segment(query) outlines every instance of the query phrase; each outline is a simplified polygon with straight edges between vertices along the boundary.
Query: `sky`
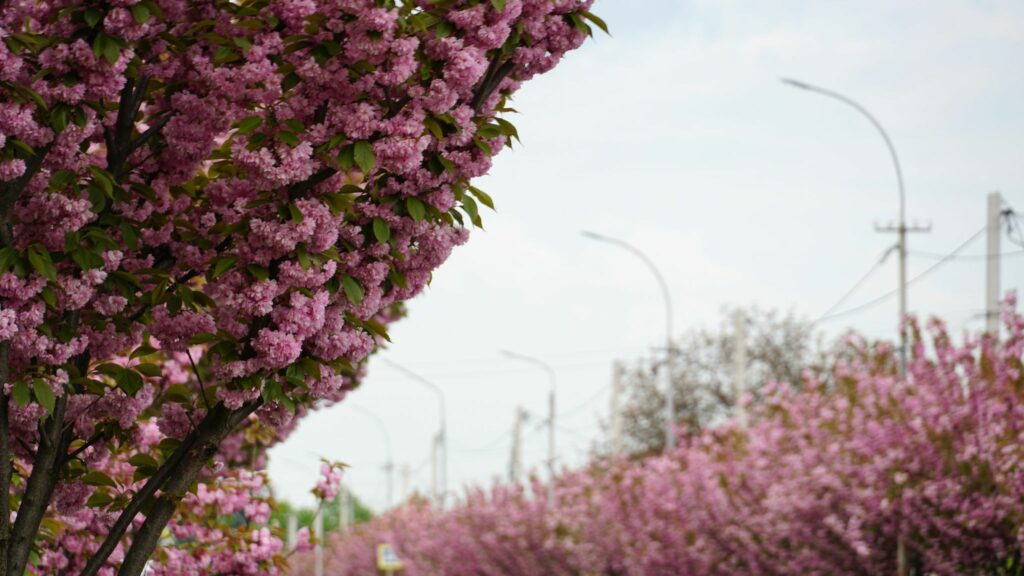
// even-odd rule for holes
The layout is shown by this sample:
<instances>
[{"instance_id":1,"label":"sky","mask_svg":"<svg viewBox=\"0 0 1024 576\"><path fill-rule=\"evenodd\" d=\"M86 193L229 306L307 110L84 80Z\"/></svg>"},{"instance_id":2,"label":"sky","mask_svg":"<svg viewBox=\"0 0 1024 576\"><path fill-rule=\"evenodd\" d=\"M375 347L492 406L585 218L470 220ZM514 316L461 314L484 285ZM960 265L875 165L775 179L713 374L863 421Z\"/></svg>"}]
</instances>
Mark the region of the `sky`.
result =
<instances>
[{"instance_id":1,"label":"sky","mask_svg":"<svg viewBox=\"0 0 1024 576\"><path fill-rule=\"evenodd\" d=\"M784 85L778 78L790 77L843 93L861 103L885 126L899 153L906 184L908 219L932 229L909 237L909 276L919 275L984 227L987 193L1000 191L1008 207L1024 212L1024 76L1024 2L994 0L859 0L855 1L597 0L593 10L610 25L611 36L599 34L550 73L525 84L514 100L522 143L498 156L491 173L476 183L495 199L497 211L484 214L484 226L434 274L432 285L408 305L409 315L390 329L392 344L370 361L368 378L345 401L307 416L288 440L270 451L269 472L277 498L310 505L320 457L349 463L345 481L354 493L378 512L412 492L429 493L431 441L439 426L438 398L431 389L382 362L385 358L433 382L445 395L449 443L448 490L455 497L471 486L484 486L506 478L516 406L528 411L523 458L528 469L544 469L548 376L539 368L501 356L502 349L541 358L556 371L558 466L581 466L608 416L612 362L650 357L665 338L665 310L656 281L640 260L623 250L582 237L581 229L621 238L644 251L662 272L671 291L673 332L721 325L723 306L758 306L818 319L870 269L896 238L873 229L897 219L898 197L894 170L883 141L865 117L837 101ZM910 310L922 316L940 315L957 333L983 325L985 261L965 258L948 261L909 287ZM827 335L853 328L874 337L896 338L897 300L891 297L870 308L818 324ZM896 258L891 256L839 310L858 306L897 288ZM1002 289L1018 289L1024 279L1024 256L1003 236ZM985 252L983 233L959 253L969 256ZM391 501L384 464L395 462Z\"/></svg>"}]
</instances>

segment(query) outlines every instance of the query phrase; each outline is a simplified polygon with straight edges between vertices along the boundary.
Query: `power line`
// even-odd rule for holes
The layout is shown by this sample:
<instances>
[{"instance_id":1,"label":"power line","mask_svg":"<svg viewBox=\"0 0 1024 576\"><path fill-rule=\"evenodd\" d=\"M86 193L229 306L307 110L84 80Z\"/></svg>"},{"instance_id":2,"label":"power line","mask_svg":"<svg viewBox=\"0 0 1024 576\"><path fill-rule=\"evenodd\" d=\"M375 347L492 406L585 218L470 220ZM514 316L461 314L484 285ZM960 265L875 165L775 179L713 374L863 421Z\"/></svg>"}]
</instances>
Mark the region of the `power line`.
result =
<instances>
[{"instance_id":1,"label":"power line","mask_svg":"<svg viewBox=\"0 0 1024 576\"><path fill-rule=\"evenodd\" d=\"M974 260L981 260L996 259L1024 255L1024 249L991 255L985 254L975 254L953 255L929 252L921 251L909 251L908 255L937 259L944 259L965 261Z\"/></svg>"},{"instance_id":2,"label":"power line","mask_svg":"<svg viewBox=\"0 0 1024 576\"><path fill-rule=\"evenodd\" d=\"M987 230L983 227L972 235L955 249L931 266L907 282L908 286L913 284L923 279L949 261ZM854 314L877 305L887 300L898 293L898 290L893 290L855 307L836 313L819 318L815 323L818 323Z\"/></svg>"},{"instance_id":3,"label":"power line","mask_svg":"<svg viewBox=\"0 0 1024 576\"><path fill-rule=\"evenodd\" d=\"M815 322L816 323L828 318L828 316L843 304L872 277L877 270L885 263L889 256L898 246L894 244L888 248L868 271L836 302L823 313L819 317Z\"/></svg>"},{"instance_id":4,"label":"power line","mask_svg":"<svg viewBox=\"0 0 1024 576\"><path fill-rule=\"evenodd\" d=\"M596 393L583 402L566 411L559 413L557 417L562 418L572 415L593 403L604 395L611 388L611 384L608 384L599 389Z\"/></svg>"}]
</instances>

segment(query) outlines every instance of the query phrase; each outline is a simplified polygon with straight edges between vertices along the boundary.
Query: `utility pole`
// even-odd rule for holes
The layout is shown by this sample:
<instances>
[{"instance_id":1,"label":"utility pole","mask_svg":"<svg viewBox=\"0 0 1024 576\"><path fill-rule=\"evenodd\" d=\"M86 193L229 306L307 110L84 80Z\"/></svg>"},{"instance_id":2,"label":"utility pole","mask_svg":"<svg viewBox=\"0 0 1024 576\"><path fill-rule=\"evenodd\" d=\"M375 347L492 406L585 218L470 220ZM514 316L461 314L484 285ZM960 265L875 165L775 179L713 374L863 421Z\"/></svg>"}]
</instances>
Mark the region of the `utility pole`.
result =
<instances>
[{"instance_id":1,"label":"utility pole","mask_svg":"<svg viewBox=\"0 0 1024 576\"><path fill-rule=\"evenodd\" d=\"M438 465L440 449L439 448L439 436L435 435L432 440L431 447L431 456L430 460L431 464L431 496L432 500L436 505L440 503L439 492L439 469Z\"/></svg>"},{"instance_id":2,"label":"utility pole","mask_svg":"<svg viewBox=\"0 0 1024 576\"><path fill-rule=\"evenodd\" d=\"M412 470L410 464L404 464L401 468L400 474L402 479L402 500L407 501L410 496L410 491Z\"/></svg>"},{"instance_id":3,"label":"utility pole","mask_svg":"<svg viewBox=\"0 0 1024 576\"><path fill-rule=\"evenodd\" d=\"M734 332L733 366L734 370L734 387L733 394L736 404L736 412L740 425L745 427L747 423L747 416L741 402L741 398L746 389L746 371L748 362L747 355L746 330L745 318L742 310L735 309L732 316Z\"/></svg>"},{"instance_id":4,"label":"utility pole","mask_svg":"<svg viewBox=\"0 0 1024 576\"><path fill-rule=\"evenodd\" d=\"M298 522L297 513L292 509L287 518L287 547L289 551L294 550L296 545L297 539Z\"/></svg>"},{"instance_id":5,"label":"utility pole","mask_svg":"<svg viewBox=\"0 0 1024 576\"><path fill-rule=\"evenodd\" d=\"M517 406L513 425L511 450L509 466L509 482L513 484L518 483L522 475L522 441L523 425L527 418L527 414L525 410L522 406Z\"/></svg>"},{"instance_id":6,"label":"utility pole","mask_svg":"<svg viewBox=\"0 0 1024 576\"><path fill-rule=\"evenodd\" d=\"M556 420L556 391L557 387L555 370L547 363L537 358L505 350L501 351L507 357L534 365L542 369L548 374L549 382L548 411L549 409L548 424L549 433L548 438L548 458L549 480L547 494L547 503L549 507L553 507L556 500L555 488L556 472L556 444L555 440Z\"/></svg>"},{"instance_id":7,"label":"utility pole","mask_svg":"<svg viewBox=\"0 0 1024 576\"><path fill-rule=\"evenodd\" d=\"M436 439L436 446L432 450L433 481L432 496L436 505L443 509L448 491L447 479L448 475L448 452L445 396L443 390L431 381L395 362L385 358L381 360L389 366L430 389L436 395L438 402L439 427Z\"/></svg>"},{"instance_id":8,"label":"utility pole","mask_svg":"<svg viewBox=\"0 0 1024 576\"><path fill-rule=\"evenodd\" d=\"M323 509L319 508L314 517L314 528L315 536L317 540L314 551L314 558L315 564L314 569L315 576L324 576L324 542L325 538L324 529Z\"/></svg>"},{"instance_id":9,"label":"utility pole","mask_svg":"<svg viewBox=\"0 0 1024 576\"><path fill-rule=\"evenodd\" d=\"M1000 192L992 192L988 194L987 209L987 247L986 270L986 331L992 336L998 339L1000 328L1000 300L1001 296L1000 259L1001 220L1003 204Z\"/></svg>"},{"instance_id":10,"label":"utility pole","mask_svg":"<svg viewBox=\"0 0 1024 576\"><path fill-rule=\"evenodd\" d=\"M907 259L907 232L930 232L930 226L923 227L915 224L908 227L906 221L906 197L901 166L894 146L888 134L877 119L865 108L857 102L842 94L793 79L783 78L782 82L799 89L816 93L839 101L855 109L869 121L882 137L892 160L897 181L897 189L899 196L899 219L897 223L884 226L875 226L877 232L896 232L898 236L899 268L899 325L900 342L899 367L901 376L906 377L909 352L904 323L908 312L907 279L906 265ZM900 573L905 573L901 568Z\"/></svg>"},{"instance_id":11,"label":"utility pole","mask_svg":"<svg viewBox=\"0 0 1024 576\"><path fill-rule=\"evenodd\" d=\"M353 523L353 501L350 493L347 488L343 486L340 491L338 497L339 531L344 532L350 529Z\"/></svg>"},{"instance_id":12,"label":"utility pole","mask_svg":"<svg viewBox=\"0 0 1024 576\"><path fill-rule=\"evenodd\" d=\"M675 349L673 339L672 307L670 293L667 283L658 268L648 256L636 247L622 240L589 231L581 231L582 235L590 239L615 245L625 249L644 262L655 277L661 290L664 303L665 315L664 319L666 328L665 339L665 347L666 361L664 372L665 386L664 427L665 440L664 451L668 453L672 452L676 446L675 425L675 392L672 374L672 364L675 358Z\"/></svg>"},{"instance_id":13,"label":"utility pole","mask_svg":"<svg viewBox=\"0 0 1024 576\"><path fill-rule=\"evenodd\" d=\"M622 383L624 368L621 362L615 361L612 368L612 390L610 404L612 447L612 453L617 455L623 453L623 417L621 403L622 387Z\"/></svg>"}]
</instances>

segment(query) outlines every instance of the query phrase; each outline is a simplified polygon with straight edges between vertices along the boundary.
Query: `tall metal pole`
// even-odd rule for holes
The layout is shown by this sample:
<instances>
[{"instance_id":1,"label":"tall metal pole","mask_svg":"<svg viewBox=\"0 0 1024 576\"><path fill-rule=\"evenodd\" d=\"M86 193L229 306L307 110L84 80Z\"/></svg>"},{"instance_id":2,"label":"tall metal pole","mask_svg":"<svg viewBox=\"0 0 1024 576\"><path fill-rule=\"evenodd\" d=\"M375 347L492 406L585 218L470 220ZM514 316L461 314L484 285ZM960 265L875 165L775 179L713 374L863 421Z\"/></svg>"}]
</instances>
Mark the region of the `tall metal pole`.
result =
<instances>
[{"instance_id":1,"label":"tall metal pole","mask_svg":"<svg viewBox=\"0 0 1024 576\"><path fill-rule=\"evenodd\" d=\"M993 192L988 195L987 208L987 248L986 271L986 331L994 337L998 337L1000 326L1000 282L1000 244L1001 232L1000 228L1002 209L1002 199L999 192Z\"/></svg>"},{"instance_id":2,"label":"tall metal pole","mask_svg":"<svg viewBox=\"0 0 1024 576\"><path fill-rule=\"evenodd\" d=\"M636 247L622 240L589 231L581 231L584 236L591 239L619 246L641 259L653 274L657 280L663 296L665 311L666 339L665 389L666 399L664 408L665 426L665 451L672 451L676 445L674 432L675 414L674 387L672 379L672 361L674 357L673 331L672 324L672 308L670 294L667 283L657 267L650 258Z\"/></svg>"},{"instance_id":3,"label":"tall metal pole","mask_svg":"<svg viewBox=\"0 0 1024 576\"><path fill-rule=\"evenodd\" d=\"M556 447L555 437L556 421L556 374L553 368L545 362L537 358L508 351L503 349L502 353L509 358L529 363L539 367L548 373L550 379L549 402L549 417L548 421L549 429L549 444L548 465L550 480L549 479L547 499L549 507L553 507L555 503L555 477Z\"/></svg>"},{"instance_id":4,"label":"tall metal pole","mask_svg":"<svg viewBox=\"0 0 1024 576\"><path fill-rule=\"evenodd\" d=\"M394 468L392 456L392 448L391 439L386 426L382 420L375 414L357 405L349 404L345 404L350 406L355 410L371 419L379 428L385 441L386 454L387 458L384 467L387 480L387 505L389 509L393 504L393 474Z\"/></svg>"},{"instance_id":5,"label":"tall metal pole","mask_svg":"<svg viewBox=\"0 0 1024 576\"><path fill-rule=\"evenodd\" d=\"M746 389L747 350L746 339L746 327L744 313L738 309L733 312L734 338L733 362L734 372L734 396L736 403L736 415L741 426L746 426L747 420L746 412L741 403L741 398Z\"/></svg>"},{"instance_id":6,"label":"tall metal pole","mask_svg":"<svg viewBox=\"0 0 1024 576\"><path fill-rule=\"evenodd\" d=\"M314 551L314 572L315 576L324 576L324 544L325 540L324 525L324 512L322 508L316 511L314 518L314 533L317 540Z\"/></svg>"},{"instance_id":7,"label":"tall metal pole","mask_svg":"<svg viewBox=\"0 0 1024 576\"><path fill-rule=\"evenodd\" d=\"M446 402L443 390L431 381L408 369L403 366L383 357L383 362L390 367L404 374L419 383L431 389L437 395L439 415L438 449L439 453L435 461L440 461L438 483L440 487L439 493L435 495L435 503L443 509L448 491L447 487L448 471L448 451L446 417Z\"/></svg>"},{"instance_id":8,"label":"tall metal pole","mask_svg":"<svg viewBox=\"0 0 1024 576\"><path fill-rule=\"evenodd\" d=\"M526 412L522 406L517 406L513 425L511 450L509 468L509 482L513 484L518 483L521 477L522 467L522 435L523 425L526 420L527 416Z\"/></svg>"},{"instance_id":9,"label":"tall metal pole","mask_svg":"<svg viewBox=\"0 0 1024 576\"><path fill-rule=\"evenodd\" d=\"M782 82L791 86L819 94L839 101L855 109L871 122L883 139L892 159L898 186L899 202L899 222L895 230L898 235L899 269L899 323L900 345L900 374L906 377L908 357L908 347L904 324L908 309L906 264L907 260L907 232L921 230L916 227L912 230L908 230L906 222L906 203L904 183L900 162L895 148L888 134L874 116L864 107L848 97L836 92L791 79L783 78ZM880 229L880 231L893 231L890 229Z\"/></svg>"},{"instance_id":10,"label":"tall metal pole","mask_svg":"<svg viewBox=\"0 0 1024 576\"><path fill-rule=\"evenodd\" d=\"M611 418L612 453L617 455L623 453L623 418L621 402L622 388L622 381L624 368L621 362L617 361L613 363L611 404L610 408Z\"/></svg>"}]
</instances>

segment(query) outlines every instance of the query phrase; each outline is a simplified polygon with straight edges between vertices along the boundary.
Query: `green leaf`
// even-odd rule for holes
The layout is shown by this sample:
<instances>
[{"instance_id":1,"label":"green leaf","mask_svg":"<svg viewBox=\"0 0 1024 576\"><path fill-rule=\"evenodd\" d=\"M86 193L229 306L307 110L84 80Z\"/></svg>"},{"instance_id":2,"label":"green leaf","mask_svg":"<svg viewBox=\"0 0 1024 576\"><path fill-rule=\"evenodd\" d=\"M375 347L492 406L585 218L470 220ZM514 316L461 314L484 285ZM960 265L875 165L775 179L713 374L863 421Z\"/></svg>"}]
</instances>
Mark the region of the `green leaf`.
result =
<instances>
[{"instance_id":1,"label":"green leaf","mask_svg":"<svg viewBox=\"0 0 1024 576\"><path fill-rule=\"evenodd\" d=\"M69 111L66 105L60 104L51 109L50 120L51 125L56 132L60 133L68 126L68 113Z\"/></svg>"},{"instance_id":2,"label":"green leaf","mask_svg":"<svg viewBox=\"0 0 1024 576\"><path fill-rule=\"evenodd\" d=\"M140 453L132 456L128 461L131 465L138 467L150 467L155 468L159 467L159 462L152 456L144 453Z\"/></svg>"},{"instance_id":3,"label":"green leaf","mask_svg":"<svg viewBox=\"0 0 1024 576\"><path fill-rule=\"evenodd\" d=\"M351 144L340 149L337 156L337 160L342 170L346 172L351 169L355 162L354 155L354 148Z\"/></svg>"},{"instance_id":4,"label":"green leaf","mask_svg":"<svg viewBox=\"0 0 1024 576\"><path fill-rule=\"evenodd\" d=\"M19 254L12 247L5 247L0 250L0 274L7 272L19 257Z\"/></svg>"},{"instance_id":5,"label":"green leaf","mask_svg":"<svg viewBox=\"0 0 1024 576\"><path fill-rule=\"evenodd\" d=\"M239 121L235 124L236 128L236 134L246 134L261 126L263 121L261 117L254 116L252 117L248 117Z\"/></svg>"},{"instance_id":6,"label":"green leaf","mask_svg":"<svg viewBox=\"0 0 1024 576\"><path fill-rule=\"evenodd\" d=\"M13 398L18 406L24 407L31 401L31 393L26 383L20 380L14 384L12 391Z\"/></svg>"},{"instance_id":7,"label":"green leaf","mask_svg":"<svg viewBox=\"0 0 1024 576\"><path fill-rule=\"evenodd\" d=\"M102 190L109 198L113 193L114 182L112 176L106 171L100 168L92 166L89 169L95 180Z\"/></svg>"},{"instance_id":8,"label":"green leaf","mask_svg":"<svg viewBox=\"0 0 1024 576\"><path fill-rule=\"evenodd\" d=\"M52 309L56 309L57 306L56 295L52 289L48 285L41 290L40 295L44 302Z\"/></svg>"},{"instance_id":9,"label":"green leaf","mask_svg":"<svg viewBox=\"0 0 1024 576\"><path fill-rule=\"evenodd\" d=\"M296 205L292 203L288 204L288 209L290 217L292 223L298 224L302 222L304 217L302 213Z\"/></svg>"},{"instance_id":10,"label":"green leaf","mask_svg":"<svg viewBox=\"0 0 1024 576\"><path fill-rule=\"evenodd\" d=\"M246 266L246 271L255 279L261 281L266 281L269 277L269 270L266 268L255 264L251 264Z\"/></svg>"},{"instance_id":11,"label":"green leaf","mask_svg":"<svg viewBox=\"0 0 1024 576\"><path fill-rule=\"evenodd\" d=\"M119 227L122 234L122 237L126 245L131 249L137 249L138 247L139 234L135 227L126 222L122 222Z\"/></svg>"},{"instance_id":12,"label":"green leaf","mask_svg":"<svg viewBox=\"0 0 1024 576\"><path fill-rule=\"evenodd\" d=\"M359 307L364 296L364 288L360 285L358 281L347 275L343 277L343 289L346 296L350 302Z\"/></svg>"},{"instance_id":13,"label":"green leaf","mask_svg":"<svg viewBox=\"0 0 1024 576\"><path fill-rule=\"evenodd\" d=\"M49 414L53 412L55 405L56 398L53 391L48 383L41 379L33 379L33 391L38 403L45 408L47 413Z\"/></svg>"},{"instance_id":14,"label":"green leaf","mask_svg":"<svg viewBox=\"0 0 1024 576\"><path fill-rule=\"evenodd\" d=\"M164 392L165 399L176 403L189 404L192 398L191 392L188 388L181 384L176 384L167 388Z\"/></svg>"},{"instance_id":15,"label":"green leaf","mask_svg":"<svg viewBox=\"0 0 1024 576\"><path fill-rule=\"evenodd\" d=\"M105 507L112 503L114 499L108 492L96 490L92 493L85 504L87 507L94 508L100 508Z\"/></svg>"},{"instance_id":16,"label":"green leaf","mask_svg":"<svg viewBox=\"0 0 1024 576\"><path fill-rule=\"evenodd\" d=\"M289 131L280 131L277 135L277 139L284 143L293 148L299 144L300 142L299 138L293 133Z\"/></svg>"},{"instance_id":17,"label":"green leaf","mask_svg":"<svg viewBox=\"0 0 1024 576\"><path fill-rule=\"evenodd\" d=\"M495 210L494 204L492 198L487 194L481 190L473 186L469 186L469 192L479 200L483 204L492 210Z\"/></svg>"},{"instance_id":18,"label":"green leaf","mask_svg":"<svg viewBox=\"0 0 1024 576\"><path fill-rule=\"evenodd\" d=\"M214 263L213 271L211 275L211 279L215 279L230 269L238 261L237 257L228 256L217 258Z\"/></svg>"},{"instance_id":19,"label":"green leaf","mask_svg":"<svg viewBox=\"0 0 1024 576\"><path fill-rule=\"evenodd\" d=\"M102 13L95 9L91 8L86 10L83 14L83 18L85 22L90 28L94 28L99 22L102 17Z\"/></svg>"},{"instance_id":20,"label":"green leaf","mask_svg":"<svg viewBox=\"0 0 1024 576\"><path fill-rule=\"evenodd\" d=\"M369 142L363 141L357 141L354 146L354 160L364 174L369 174L376 164L376 158L372 147Z\"/></svg>"},{"instance_id":21,"label":"green leaf","mask_svg":"<svg viewBox=\"0 0 1024 576\"><path fill-rule=\"evenodd\" d=\"M98 486L116 487L114 480L104 473L97 470L92 470L82 476L80 480L87 485Z\"/></svg>"},{"instance_id":22,"label":"green leaf","mask_svg":"<svg viewBox=\"0 0 1024 576\"><path fill-rule=\"evenodd\" d=\"M28 250L28 258L31 265L39 274L52 281L56 281L57 277L55 268L50 255L46 248L40 244L32 244Z\"/></svg>"},{"instance_id":23,"label":"green leaf","mask_svg":"<svg viewBox=\"0 0 1024 576\"><path fill-rule=\"evenodd\" d=\"M130 9L133 17L136 22L141 25L146 23L150 17L150 11L146 5L140 3L131 5Z\"/></svg>"},{"instance_id":24,"label":"green leaf","mask_svg":"<svg viewBox=\"0 0 1024 576\"><path fill-rule=\"evenodd\" d=\"M423 202L417 198L411 197L406 199L406 207L411 217L417 222L422 221L426 214L426 208Z\"/></svg>"},{"instance_id":25,"label":"green leaf","mask_svg":"<svg viewBox=\"0 0 1024 576\"><path fill-rule=\"evenodd\" d=\"M109 38L104 47L103 54L110 65L114 65L117 61L120 55L120 48L115 41Z\"/></svg>"},{"instance_id":26,"label":"green leaf","mask_svg":"<svg viewBox=\"0 0 1024 576\"><path fill-rule=\"evenodd\" d=\"M115 378L118 387L122 390L129 396L134 397L138 392L144 386L144 382L141 376L136 371L125 369L120 372Z\"/></svg>"},{"instance_id":27,"label":"green leaf","mask_svg":"<svg viewBox=\"0 0 1024 576\"><path fill-rule=\"evenodd\" d=\"M134 359L149 355L158 351L155 348L147 344L142 344L131 353L130 358Z\"/></svg>"},{"instance_id":28,"label":"green leaf","mask_svg":"<svg viewBox=\"0 0 1024 576\"><path fill-rule=\"evenodd\" d=\"M201 333L192 337L189 341L191 345L196 345L209 343L217 341L221 338L218 335L210 333Z\"/></svg>"},{"instance_id":29,"label":"green leaf","mask_svg":"<svg viewBox=\"0 0 1024 576\"><path fill-rule=\"evenodd\" d=\"M499 12L504 10L506 4L506 0L490 0L493 7Z\"/></svg>"},{"instance_id":30,"label":"green leaf","mask_svg":"<svg viewBox=\"0 0 1024 576\"><path fill-rule=\"evenodd\" d=\"M149 363L142 363L134 367L134 369L141 374L145 376L152 377L158 377L162 375L161 368L155 364Z\"/></svg>"},{"instance_id":31,"label":"green leaf","mask_svg":"<svg viewBox=\"0 0 1024 576\"><path fill-rule=\"evenodd\" d=\"M600 29L607 34L611 35L610 34L607 24L600 18L588 11L583 11L582 15L585 19L589 20L593 23Z\"/></svg>"},{"instance_id":32,"label":"green leaf","mask_svg":"<svg viewBox=\"0 0 1024 576\"><path fill-rule=\"evenodd\" d=\"M474 199L470 196L463 196L462 203L463 208L470 217L471 222L475 225L482 228L482 221L479 215L479 209Z\"/></svg>"},{"instance_id":33,"label":"green leaf","mask_svg":"<svg viewBox=\"0 0 1024 576\"><path fill-rule=\"evenodd\" d=\"M373 231L376 238L380 243L387 243L391 236L391 232L390 228L386 222L379 218L374 218L373 223Z\"/></svg>"}]
</instances>

